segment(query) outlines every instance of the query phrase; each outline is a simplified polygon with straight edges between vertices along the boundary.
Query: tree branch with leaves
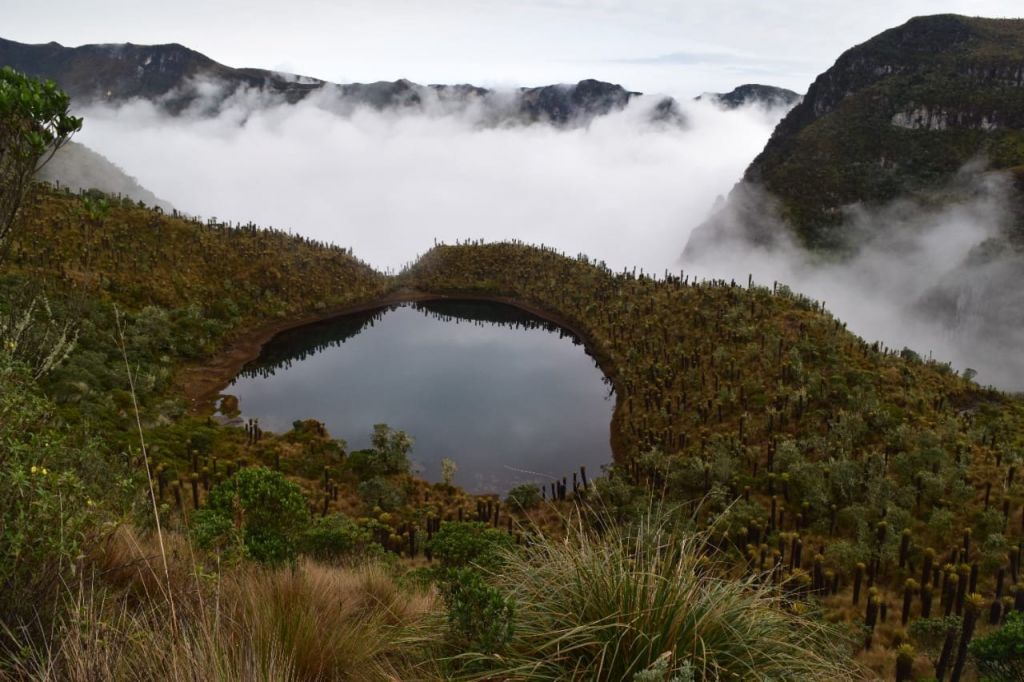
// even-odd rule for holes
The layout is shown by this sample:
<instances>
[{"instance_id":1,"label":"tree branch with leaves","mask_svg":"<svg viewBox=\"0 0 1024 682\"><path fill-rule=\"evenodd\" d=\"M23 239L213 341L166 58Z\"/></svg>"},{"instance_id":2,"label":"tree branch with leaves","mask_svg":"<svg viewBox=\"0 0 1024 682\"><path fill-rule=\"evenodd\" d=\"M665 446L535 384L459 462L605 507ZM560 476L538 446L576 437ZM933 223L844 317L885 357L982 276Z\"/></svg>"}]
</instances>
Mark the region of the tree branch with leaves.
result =
<instances>
[{"instance_id":1,"label":"tree branch with leaves","mask_svg":"<svg viewBox=\"0 0 1024 682\"><path fill-rule=\"evenodd\" d=\"M42 82L17 72L7 66L0 70L0 261L5 252L23 200L31 185L33 177L82 126L82 119L70 115L70 98L52 81Z\"/></svg>"}]
</instances>

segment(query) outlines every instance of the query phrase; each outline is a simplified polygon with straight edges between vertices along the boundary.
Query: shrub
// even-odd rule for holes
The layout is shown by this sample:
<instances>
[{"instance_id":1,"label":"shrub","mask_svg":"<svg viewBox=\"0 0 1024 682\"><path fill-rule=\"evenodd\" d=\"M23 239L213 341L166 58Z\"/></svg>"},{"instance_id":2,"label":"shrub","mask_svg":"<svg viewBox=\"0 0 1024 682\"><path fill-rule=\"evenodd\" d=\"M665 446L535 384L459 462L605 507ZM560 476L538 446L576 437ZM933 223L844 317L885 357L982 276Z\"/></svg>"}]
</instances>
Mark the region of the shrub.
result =
<instances>
[{"instance_id":1,"label":"shrub","mask_svg":"<svg viewBox=\"0 0 1024 682\"><path fill-rule=\"evenodd\" d=\"M919 618L912 621L908 629L908 633L914 641L916 647L928 654L934 659L938 658L947 633L950 629L960 631L962 624L960 617L954 616L942 617Z\"/></svg>"},{"instance_id":2,"label":"shrub","mask_svg":"<svg viewBox=\"0 0 1024 682\"><path fill-rule=\"evenodd\" d=\"M445 522L430 540L429 546L434 557L440 561L442 567L447 568L475 567L491 571L501 565L508 550L514 546L513 540L507 533L489 527L481 522Z\"/></svg>"},{"instance_id":3,"label":"shrub","mask_svg":"<svg viewBox=\"0 0 1024 682\"><path fill-rule=\"evenodd\" d=\"M501 591L490 585L478 571L468 568L456 568L448 571L441 585L440 592L445 605L451 640L461 650L467 649L489 654L499 651L511 640L514 608L512 599L504 595Z\"/></svg>"},{"instance_id":4,"label":"shrub","mask_svg":"<svg viewBox=\"0 0 1024 682\"><path fill-rule=\"evenodd\" d=\"M245 555L260 562L274 564L295 560L299 535L309 526L309 513L301 489L278 472L262 467L256 467L243 470L211 489L206 508L195 513L193 531L200 547L232 546L230 533L239 532Z\"/></svg>"},{"instance_id":5,"label":"shrub","mask_svg":"<svg viewBox=\"0 0 1024 682\"><path fill-rule=\"evenodd\" d=\"M540 489L538 485L533 483L527 483L515 487L509 491L505 502L513 508L522 509L531 509L537 507L540 503L542 498Z\"/></svg>"},{"instance_id":6,"label":"shrub","mask_svg":"<svg viewBox=\"0 0 1024 682\"><path fill-rule=\"evenodd\" d=\"M671 655L662 655L646 669L635 674L631 682L694 682L695 676L693 667L688 660L679 666L673 666Z\"/></svg>"},{"instance_id":7,"label":"shrub","mask_svg":"<svg viewBox=\"0 0 1024 682\"><path fill-rule=\"evenodd\" d=\"M90 536L97 532L101 508L126 506L134 484L121 462L106 455L94 441L79 438L62 424L55 414L55 406L41 394L27 369L0 348L0 589L0 623L10 623L24 616L40 616L53 602L50 595L71 575Z\"/></svg>"},{"instance_id":8,"label":"shrub","mask_svg":"<svg viewBox=\"0 0 1024 682\"><path fill-rule=\"evenodd\" d=\"M14 356L30 370L33 377L39 379L66 360L76 346L78 332L76 326L71 320L55 315L47 298L40 297L27 300L22 292L22 300L16 301L10 296L0 306L0 348Z\"/></svg>"},{"instance_id":9,"label":"shrub","mask_svg":"<svg viewBox=\"0 0 1024 682\"><path fill-rule=\"evenodd\" d=\"M191 522L191 534L200 548L217 552L223 559L231 561L239 559L245 555L245 546L243 536L231 517L218 511L207 508L198 510L193 516Z\"/></svg>"},{"instance_id":10,"label":"shrub","mask_svg":"<svg viewBox=\"0 0 1024 682\"><path fill-rule=\"evenodd\" d=\"M22 201L31 186L31 178L42 165L82 127L82 120L70 115L70 98L51 81L42 82L19 73L7 66L0 70L0 147L4 152L0 157L0 246L5 246ZM0 259L6 254L6 249L0 247Z\"/></svg>"},{"instance_id":11,"label":"shrub","mask_svg":"<svg viewBox=\"0 0 1024 682\"><path fill-rule=\"evenodd\" d=\"M978 669L984 679L999 680L1017 680L1024 679L1024 612L1013 612L1008 617L1006 622L1001 628L971 642L969 646L969 651L976 661Z\"/></svg>"},{"instance_id":12,"label":"shrub","mask_svg":"<svg viewBox=\"0 0 1024 682\"><path fill-rule=\"evenodd\" d=\"M377 556L383 553L383 548L378 544L374 543L368 530L358 524L351 518L343 514L333 514L315 520L311 527L303 534L301 546L303 552L318 560L328 562L338 562L348 559L369 556Z\"/></svg>"},{"instance_id":13,"label":"shrub","mask_svg":"<svg viewBox=\"0 0 1024 682\"><path fill-rule=\"evenodd\" d=\"M451 488L453 484L455 474L457 470L457 465L455 461L447 457L441 459L442 482L446 487Z\"/></svg>"},{"instance_id":14,"label":"shrub","mask_svg":"<svg viewBox=\"0 0 1024 682\"><path fill-rule=\"evenodd\" d=\"M631 485L627 477L621 470L617 470L614 477L602 477L595 480L593 486L594 496L616 521L624 522L628 519L635 519L644 513L648 499L641 488ZM683 469L686 462L695 460L688 459L678 468Z\"/></svg>"},{"instance_id":15,"label":"shrub","mask_svg":"<svg viewBox=\"0 0 1024 682\"><path fill-rule=\"evenodd\" d=\"M404 489L394 482L380 476L376 476L359 484L358 489L359 494L365 505L370 508L377 507L385 511L393 511L404 504L406 500L406 494Z\"/></svg>"},{"instance_id":16,"label":"shrub","mask_svg":"<svg viewBox=\"0 0 1024 682\"><path fill-rule=\"evenodd\" d=\"M393 431L385 424L375 424L371 440L373 448L352 452L348 460L348 466L362 481L378 476L388 476L408 473L410 466L408 455L412 447L412 440L404 431Z\"/></svg>"}]
</instances>

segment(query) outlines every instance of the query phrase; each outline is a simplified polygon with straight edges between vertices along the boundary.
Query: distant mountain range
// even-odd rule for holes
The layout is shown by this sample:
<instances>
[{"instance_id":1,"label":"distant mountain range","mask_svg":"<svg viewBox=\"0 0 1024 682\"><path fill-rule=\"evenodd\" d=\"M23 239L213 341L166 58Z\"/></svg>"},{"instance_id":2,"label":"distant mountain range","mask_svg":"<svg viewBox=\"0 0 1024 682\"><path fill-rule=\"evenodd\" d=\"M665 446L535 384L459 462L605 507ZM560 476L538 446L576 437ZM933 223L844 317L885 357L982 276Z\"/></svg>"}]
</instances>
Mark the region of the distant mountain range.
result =
<instances>
[{"instance_id":1,"label":"distant mountain range","mask_svg":"<svg viewBox=\"0 0 1024 682\"><path fill-rule=\"evenodd\" d=\"M70 49L54 42L34 45L0 39L0 63L32 76L56 81L79 106L102 102L118 104L137 98L153 101L169 114L178 115L184 112L213 115L230 106L257 107L274 103L295 103L315 96L319 105L344 115L361 106L376 109L419 109L453 113L475 107L483 123L495 125L546 122L561 126L585 125L595 118L620 110L642 93L629 91L619 85L589 79L573 84L560 84L501 92L466 84L452 85L421 85L407 80L338 84L315 78L259 69L227 67L198 52L178 44L144 46L131 44L86 45ZM653 120L680 125L685 122L677 103L671 97L652 97L648 116Z\"/></svg>"},{"instance_id":2,"label":"distant mountain range","mask_svg":"<svg viewBox=\"0 0 1024 682\"><path fill-rule=\"evenodd\" d=\"M231 107L242 107L243 112L281 103L293 104L315 97L318 105L345 116L362 107L378 110L416 110L440 113L474 112L481 124L495 126L546 123L562 127L584 126L596 118L621 110L643 93L628 91L620 85L589 79L576 83L498 91L467 84L445 85L422 85L406 80L337 84L317 78L261 69L228 67L182 45L93 44L67 48L59 43L27 44L0 38L0 66L8 66L34 77L53 80L70 95L76 109L102 103L118 105L137 99L148 100L170 115L214 116ZM106 158L81 144L72 144L61 150L40 174L41 179L78 189L97 189L168 209L167 205ZM728 93L707 93L694 99L709 99L722 108L731 109L752 105L789 107L801 100L797 92L766 85L746 84ZM685 127L686 119L676 99L664 96L650 97L645 116L650 122Z\"/></svg>"},{"instance_id":3,"label":"distant mountain range","mask_svg":"<svg viewBox=\"0 0 1024 682\"><path fill-rule=\"evenodd\" d=\"M254 68L229 68L194 50L176 43L160 45L101 44L66 47L55 42L30 45L0 38L0 63L32 76L56 81L79 107L100 102L119 104L138 98L150 100L172 115L188 113L214 115L230 106L256 107L283 102L292 104L315 97L319 105L343 115L361 107L376 109L417 109L447 113L466 111L472 107L484 125L526 124L544 122L565 127L584 126L595 118L624 109L629 102L642 95L616 84L590 79L574 83L499 91L467 84L423 85L406 80L337 84L316 78ZM706 95L725 108L754 104L791 106L800 96L788 90L762 85L743 85L729 93ZM647 114L650 121L685 126L685 116L673 97L651 96Z\"/></svg>"},{"instance_id":4,"label":"distant mountain range","mask_svg":"<svg viewBox=\"0 0 1024 682\"><path fill-rule=\"evenodd\" d=\"M407 80L338 84L310 77L252 68L230 68L180 44L151 45L109 44L66 47L58 43L26 44L0 38L0 64L38 78L52 79L71 96L77 110L99 102L117 105L140 99L150 101L170 115L215 115L233 106L247 111L275 104L293 104L315 97L318 105L345 116L363 106L376 110L416 110L450 114L473 110L482 125L522 125L543 122L562 127L586 125L595 118L621 110L643 93L628 91L620 85L589 79L577 83L499 91L467 84L447 85L421 85ZM106 158L81 144L72 144L62 149L40 174L41 179L76 189L97 189L167 209L169 205L152 194ZM772 86L744 85L727 94L705 94L726 109L752 104L790 105L800 98L796 93ZM670 97L651 97L645 116L651 122L680 126L687 122L677 101Z\"/></svg>"}]
</instances>

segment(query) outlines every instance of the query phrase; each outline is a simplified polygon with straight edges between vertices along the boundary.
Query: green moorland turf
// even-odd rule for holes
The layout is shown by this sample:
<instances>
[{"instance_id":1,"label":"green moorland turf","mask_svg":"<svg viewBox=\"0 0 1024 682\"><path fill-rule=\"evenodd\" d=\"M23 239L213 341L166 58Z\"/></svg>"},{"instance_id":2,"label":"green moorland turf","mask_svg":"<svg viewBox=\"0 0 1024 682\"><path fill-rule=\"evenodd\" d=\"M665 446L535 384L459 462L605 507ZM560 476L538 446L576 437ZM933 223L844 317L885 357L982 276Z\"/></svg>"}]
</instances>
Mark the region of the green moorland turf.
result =
<instances>
[{"instance_id":1,"label":"green moorland turf","mask_svg":"<svg viewBox=\"0 0 1024 682\"><path fill-rule=\"evenodd\" d=\"M184 523L216 481L244 464L265 464L301 483L313 510L346 512L396 555L420 555L426 528L459 512L497 522L497 508L453 490L399 476L405 499L389 511L366 504L343 447L314 422L300 423L289 433L258 438L189 411L174 380L188 366L203 366L249 329L394 295L422 293L511 299L579 332L616 390L613 441L616 460L601 479L559 505L597 498L605 511L627 521L663 498L710 529L706 551L731 561L737 574L761 571L783 587L793 609L818 611L827 619L860 624L876 609L875 648L895 647L908 637L901 621L904 604L909 628L925 614L963 613L968 592L979 592L988 603L1016 593L1024 534L1024 486L1021 482L1024 401L982 386L910 350L894 351L855 337L821 305L783 287L615 272L589 260L518 243L439 245L393 279L377 273L345 251L274 231L185 220L112 199L81 197L42 189L34 195L0 274L0 290L14 308L45 297L51 313L38 319L76 320L77 345L68 358L38 382L54 409L23 432L61 430L105 453L133 452L124 465L139 479L138 441L116 314L124 324L123 345L134 374L143 428L158 470L169 523ZM562 517L546 508L499 517L557 530ZM8 383L7 390L36 391L21 383Z\"/></svg>"}]
</instances>

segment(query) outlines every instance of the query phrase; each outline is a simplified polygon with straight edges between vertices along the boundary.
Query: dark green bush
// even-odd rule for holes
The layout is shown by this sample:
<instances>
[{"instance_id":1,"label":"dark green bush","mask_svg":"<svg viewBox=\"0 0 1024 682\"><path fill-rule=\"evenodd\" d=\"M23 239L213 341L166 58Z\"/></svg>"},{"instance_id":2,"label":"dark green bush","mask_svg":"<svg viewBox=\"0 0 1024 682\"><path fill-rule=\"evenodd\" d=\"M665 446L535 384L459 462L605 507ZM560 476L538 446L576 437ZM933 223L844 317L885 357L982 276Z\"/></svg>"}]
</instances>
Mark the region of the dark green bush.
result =
<instances>
[{"instance_id":1,"label":"dark green bush","mask_svg":"<svg viewBox=\"0 0 1024 682\"><path fill-rule=\"evenodd\" d=\"M1009 615L1005 624L1000 628L983 637L977 638L970 643L969 650L975 661L983 679L997 681L1014 681L1024 679L1024 612L1014 612Z\"/></svg>"},{"instance_id":2,"label":"dark green bush","mask_svg":"<svg viewBox=\"0 0 1024 682\"><path fill-rule=\"evenodd\" d=\"M198 546L204 549L218 552L224 558L228 560L236 560L245 555L245 548L243 536L230 517L218 511L210 509L200 509L193 516L191 520L191 533Z\"/></svg>"},{"instance_id":3,"label":"dark green bush","mask_svg":"<svg viewBox=\"0 0 1024 682\"><path fill-rule=\"evenodd\" d=\"M440 590L445 606L452 641L461 650L471 650L486 654L500 651L511 639L513 632L514 601L489 584L478 571L468 568L455 568L447 571Z\"/></svg>"},{"instance_id":4,"label":"dark green bush","mask_svg":"<svg viewBox=\"0 0 1024 682\"><path fill-rule=\"evenodd\" d=\"M200 547L207 548L232 545L231 532L239 532L246 556L263 563L277 564L293 560L297 555L299 537L309 527L310 519L306 501L299 486L285 479L281 473L262 467L256 467L242 470L212 489L205 508L196 513L193 520L193 531Z\"/></svg>"},{"instance_id":5,"label":"dark green bush","mask_svg":"<svg viewBox=\"0 0 1024 682\"><path fill-rule=\"evenodd\" d=\"M404 504L406 500L405 490L396 482L380 476L376 476L359 484L358 489L359 494L365 505L370 508L378 507L385 511L393 511Z\"/></svg>"},{"instance_id":6,"label":"dark green bush","mask_svg":"<svg viewBox=\"0 0 1024 682\"><path fill-rule=\"evenodd\" d=\"M412 447L412 440L404 431L394 431L385 424L375 424L371 449L355 451L349 456L347 463L350 470L362 481L378 476L388 476L408 473L410 466L408 455Z\"/></svg>"},{"instance_id":7,"label":"dark green bush","mask_svg":"<svg viewBox=\"0 0 1024 682\"><path fill-rule=\"evenodd\" d=\"M27 367L17 362L0 347L0 625L9 624L23 616L45 617L47 608L54 603L53 595L72 574L84 547L96 537L105 508L120 513L127 508L136 484L123 459L106 455L94 441L65 426L55 415L55 405L41 394Z\"/></svg>"},{"instance_id":8,"label":"dark green bush","mask_svg":"<svg viewBox=\"0 0 1024 682\"><path fill-rule=\"evenodd\" d=\"M433 553L434 558L440 561L444 568L457 568L473 566L486 570L493 570L500 566L504 552L514 545L512 537L506 533L490 527L481 522L445 522L430 541L429 546Z\"/></svg>"},{"instance_id":9,"label":"dark green bush","mask_svg":"<svg viewBox=\"0 0 1024 682\"><path fill-rule=\"evenodd\" d=\"M542 499L540 488L537 484L531 483L527 483L515 487L510 490L506 499L506 503L514 509L531 509L537 507L540 503Z\"/></svg>"},{"instance_id":10,"label":"dark green bush","mask_svg":"<svg viewBox=\"0 0 1024 682\"><path fill-rule=\"evenodd\" d=\"M302 535L301 550L319 561L338 562L348 559L370 556L378 556L383 553L383 548L373 541L369 531L344 514L333 514L315 520L311 527Z\"/></svg>"}]
</instances>

